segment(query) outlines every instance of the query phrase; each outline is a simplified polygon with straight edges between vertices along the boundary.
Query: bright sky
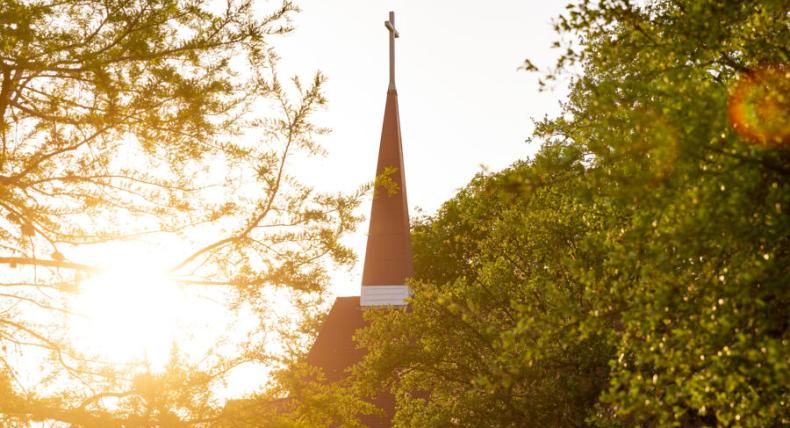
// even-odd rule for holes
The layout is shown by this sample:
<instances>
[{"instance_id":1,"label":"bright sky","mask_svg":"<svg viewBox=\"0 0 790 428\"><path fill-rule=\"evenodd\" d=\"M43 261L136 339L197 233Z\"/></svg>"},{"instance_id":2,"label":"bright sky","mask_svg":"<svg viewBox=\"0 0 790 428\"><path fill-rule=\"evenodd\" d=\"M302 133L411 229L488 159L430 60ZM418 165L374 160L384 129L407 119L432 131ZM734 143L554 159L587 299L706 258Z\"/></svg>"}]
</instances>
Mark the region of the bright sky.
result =
<instances>
[{"instance_id":1,"label":"bright sky","mask_svg":"<svg viewBox=\"0 0 790 428\"><path fill-rule=\"evenodd\" d=\"M441 0L419 1L303 0L298 2L303 11L293 20L297 30L275 44L283 59L282 71L306 76L318 68L329 77L326 89L330 105L319 120L334 131L321 142L330 154L299 176L322 190L349 191L374 178L388 78L388 33L383 24L390 10L395 11L396 26L401 36L396 42L396 70L409 202L412 217L420 207L426 213L432 213L473 177L483 164L495 171L529 155L537 149L537 143L525 144L533 129L533 120L558 113L563 90L540 93L536 74L518 70L524 59L529 57L541 70L550 67L558 52L549 48L556 37L551 23L563 10L566 2L561 0L535 1L491 0L484 2ZM367 226L366 222L349 242L359 255L359 262L351 272L337 274L332 289L339 295L358 295ZM362 212L369 214L369 200Z\"/></svg>"}]
</instances>

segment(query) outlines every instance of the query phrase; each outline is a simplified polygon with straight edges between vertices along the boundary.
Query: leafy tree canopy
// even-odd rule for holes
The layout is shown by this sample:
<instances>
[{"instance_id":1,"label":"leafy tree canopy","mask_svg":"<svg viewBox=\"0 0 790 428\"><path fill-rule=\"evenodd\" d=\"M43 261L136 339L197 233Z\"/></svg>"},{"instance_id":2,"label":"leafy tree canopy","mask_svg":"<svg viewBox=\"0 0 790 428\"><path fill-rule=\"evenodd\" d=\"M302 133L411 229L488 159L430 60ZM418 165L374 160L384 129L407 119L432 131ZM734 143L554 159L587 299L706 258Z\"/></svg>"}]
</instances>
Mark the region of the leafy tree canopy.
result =
<instances>
[{"instance_id":1,"label":"leafy tree canopy","mask_svg":"<svg viewBox=\"0 0 790 428\"><path fill-rule=\"evenodd\" d=\"M195 423L217 417L219 410L207 392L230 369L248 360L271 361L261 335L277 336L278 323L272 312L272 286L288 293L308 316L326 283L325 259L348 264L354 255L337 240L355 226L358 195L318 195L288 172L294 155L322 153L313 138L326 131L312 122L312 113L326 102L321 90L324 76L283 84L276 71L277 57L270 46L271 38L290 31L289 17L298 10L290 1L271 4L249 0L86 0L80 1L10 0L0 3L0 282L0 414L15 422L53 419L70 423L102 426ZM133 377L117 372L71 346L65 333L72 295L97 267L79 258L86 246L150 237L186 249L169 271L174 280L197 286L229 286L237 306L245 305L260 317L259 331L231 359L207 356L199 367L191 367L176 350L166 373ZM21 387L18 376L38 348L50 358L42 367L40 389L32 392Z\"/></svg>"},{"instance_id":2,"label":"leafy tree canopy","mask_svg":"<svg viewBox=\"0 0 790 428\"><path fill-rule=\"evenodd\" d=\"M535 157L496 174L481 174L433 216L419 221L413 230L416 274L411 284L414 293L408 311L369 312L373 324L358 339L370 352L356 371L357 381L370 391L386 387L399 397L395 426L783 426L790 423L788 305L790 202L788 65L790 31L786 1L661 0L642 2L608 0L571 4L556 24L558 32L572 36L554 74L577 71L562 116L540 122L535 135L545 143Z\"/></svg>"}]
</instances>

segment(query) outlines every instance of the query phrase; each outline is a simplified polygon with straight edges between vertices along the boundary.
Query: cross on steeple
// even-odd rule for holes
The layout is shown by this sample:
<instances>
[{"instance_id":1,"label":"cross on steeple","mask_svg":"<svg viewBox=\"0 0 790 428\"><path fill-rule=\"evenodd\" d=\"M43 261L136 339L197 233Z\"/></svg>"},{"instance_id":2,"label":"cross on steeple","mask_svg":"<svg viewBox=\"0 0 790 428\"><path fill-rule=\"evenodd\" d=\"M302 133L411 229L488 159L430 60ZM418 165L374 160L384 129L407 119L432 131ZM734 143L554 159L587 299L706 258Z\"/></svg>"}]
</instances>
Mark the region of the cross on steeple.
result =
<instances>
[{"instance_id":1,"label":"cross on steeple","mask_svg":"<svg viewBox=\"0 0 790 428\"><path fill-rule=\"evenodd\" d=\"M389 90L395 90L395 55L394 48L395 44L394 39L399 38L399 34L395 27L394 11L389 11L389 20L384 23L386 28L389 30L389 63L390 67L389 78Z\"/></svg>"}]
</instances>

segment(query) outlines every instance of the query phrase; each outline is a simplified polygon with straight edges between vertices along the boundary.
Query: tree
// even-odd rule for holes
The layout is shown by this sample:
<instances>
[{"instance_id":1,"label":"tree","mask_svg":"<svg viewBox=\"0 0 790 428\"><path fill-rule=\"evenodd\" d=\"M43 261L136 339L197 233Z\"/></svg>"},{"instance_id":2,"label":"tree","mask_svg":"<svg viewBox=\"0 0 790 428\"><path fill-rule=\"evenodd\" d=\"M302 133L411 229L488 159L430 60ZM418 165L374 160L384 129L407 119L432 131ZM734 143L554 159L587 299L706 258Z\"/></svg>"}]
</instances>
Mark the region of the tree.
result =
<instances>
[{"instance_id":1,"label":"tree","mask_svg":"<svg viewBox=\"0 0 790 428\"><path fill-rule=\"evenodd\" d=\"M784 211L790 202L787 77L787 11L784 2L652 1L642 5L620 0L576 3L557 22L557 30L575 36L558 62L558 71L578 69L563 116L539 122L536 134L545 144L536 158L489 177L479 177L432 218L415 227L416 276L409 311L372 314L372 325L360 339L371 350L358 370L359 381L371 388L391 388L398 396L398 426L589 426L782 426L787 424L790 341L787 319L790 220Z\"/></svg>"},{"instance_id":2,"label":"tree","mask_svg":"<svg viewBox=\"0 0 790 428\"><path fill-rule=\"evenodd\" d=\"M622 241L600 239L597 244L606 250L608 269L590 272L589 289L600 296L597 317L618 319L617 360L612 362L612 386L603 398L623 421L658 425L693 424L765 426L786 424L788 367L782 361L789 354L787 320L782 313L790 296L782 278L787 277L787 216L782 213L788 201L787 139L753 140L729 120L728 111L738 101L729 97L734 87L770 64L787 64L788 52L781 41L789 34L782 2L741 2L736 5L712 1L707 2L655 2L644 8L612 2L594 8L584 3L563 27L582 32L593 47L575 57L585 65L585 76L577 82L572 100L574 121L547 123L543 134L569 140L589 151L610 185L599 188L630 209L631 225L623 230ZM780 89L787 85L787 77L755 83L763 94L748 102L757 113L752 124L768 130L787 118L788 104Z\"/></svg>"},{"instance_id":3,"label":"tree","mask_svg":"<svg viewBox=\"0 0 790 428\"><path fill-rule=\"evenodd\" d=\"M413 237L416 276L410 284L414 293L408 311L374 314L372 325L362 336L361 344L372 349L358 370L363 385L375 390L379 381L394 388L398 398L397 425L402 426L556 426L578 426L584 424L607 381L607 363L612 352L602 333L587 334L579 328L592 304L575 278L572 264L595 259L601 254L582 245L588 230L601 230L614 211L604 206L593 208L580 151L560 146L545 146L537 158L492 175L479 175L458 195L443 205L438 214L415 225Z\"/></svg>"},{"instance_id":4,"label":"tree","mask_svg":"<svg viewBox=\"0 0 790 428\"><path fill-rule=\"evenodd\" d=\"M19 349L44 349L52 357L45 371L56 386L68 382L67 392L51 397L21 394L17 387L0 388L0 413L22 420L48 418L81 424L72 418L120 417L112 423L153 424L175 417L183 422L203 420L219 411L206 401L186 405L179 399L159 408L145 397L143 386L154 379L128 379L83 355L65 340L59 314L68 311L69 294L79 289L81 279L97 270L90 260L71 259L84 246L152 236L171 242L183 239L194 247L170 269L172 277L184 284L229 286L237 299L261 314L261 330L277 333L270 315L270 288L288 290L306 313L316 310L310 304L326 285L325 259L342 264L351 262L354 255L337 240L355 226L359 193L348 195L317 194L289 173L288 165L296 153L320 154L323 150L313 139L326 131L311 122L312 113L326 103L321 88L324 78L320 73L305 84L296 78L285 87L276 72L277 57L269 45L271 38L290 31L289 18L298 9L288 0L266 12L252 0L217 2L194 0L125 0L64 2L13 0L0 4L0 259L3 265L0 301L1 385L13 385L19 369ZM193 382L190 387L169 381L171 389L207 386L236 364L249 359L269 359L259 343L251 341L232 362L222 359L176 378ZM127 412L113 416L103 401L110 396Z\"/></svg>"}]
</instances>

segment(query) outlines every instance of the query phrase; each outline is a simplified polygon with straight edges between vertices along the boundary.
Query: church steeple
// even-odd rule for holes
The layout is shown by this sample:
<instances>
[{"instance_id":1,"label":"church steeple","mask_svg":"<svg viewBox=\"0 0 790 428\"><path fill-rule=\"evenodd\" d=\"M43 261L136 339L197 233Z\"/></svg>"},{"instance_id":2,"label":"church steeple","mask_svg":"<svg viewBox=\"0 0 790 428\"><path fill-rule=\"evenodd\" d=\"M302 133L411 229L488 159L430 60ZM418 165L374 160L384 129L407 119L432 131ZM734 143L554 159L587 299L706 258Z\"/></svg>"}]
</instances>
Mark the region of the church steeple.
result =
<instances>
[{"instance_id":1,"label":"church steeple","mask_svg":"<svg viewBox=\"0 0 790 428\"><path fill-rule=\"evenodd\" d=\"M412 275L412 266L408 209L403 162L397 95L394 76L394 39L399 36L394 26L394 14L390 11L389 20L384 24L390 32L390 77L386 100L376 176L385 176L386 186L377 185L374 192L367 246L364 263L361 296L338 297L323 324L316 339L307 356L308 363L323 370L327 382L336 382L347 377L349 368L362 359L366 351L358 347L354 340L355 333L367 324L363 316L365 308L380 306L404 306L409 293L404 281ZM372 402L384 411L384 415L368 415L361 418L362 424L372 428L391 427L395 406L395 397L386 391L377 395Z\"/></svg>"},{"instance_id":2,"label":"church steeple","mask_svg":"<svg viewBox=\"0 0 790 428\"><path fill-rule=\"evenodd\" d=\"M409 217L405 183L398 105L398 97L395 85L394 50L394 39L400 36L394 26L394 13L390 12L388 21L384 24L389 31L390 51L390 71L376 174L386 185L379 184L375 187L371 212L368 239L364 263L360 304L364 306L393 305L405 305L405 299L410 294L404 280L413 274L409 228Z\"/></svg>"}]
</instances>

